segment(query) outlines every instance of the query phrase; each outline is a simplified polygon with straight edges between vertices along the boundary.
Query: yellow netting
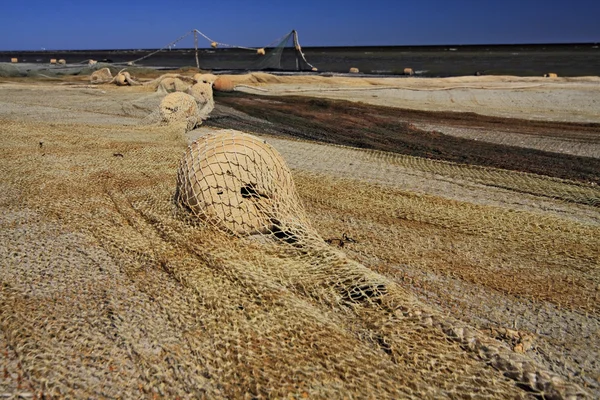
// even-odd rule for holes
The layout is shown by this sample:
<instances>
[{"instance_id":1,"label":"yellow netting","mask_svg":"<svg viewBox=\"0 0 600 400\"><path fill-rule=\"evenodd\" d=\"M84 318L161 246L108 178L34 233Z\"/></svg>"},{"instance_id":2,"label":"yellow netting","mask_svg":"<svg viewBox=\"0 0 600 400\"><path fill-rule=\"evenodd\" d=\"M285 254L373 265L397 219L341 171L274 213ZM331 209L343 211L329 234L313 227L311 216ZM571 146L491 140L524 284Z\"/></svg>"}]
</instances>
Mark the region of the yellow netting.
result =
<instances>
[{"instance_id":1,"label":"yellow netting","mask_svg":"<svg viewBox=\"0 0 600 400\"><path fill-rule=\"evenodd\" d=\"M234 131L221 131L204 135L190 145L179 167L177 200L197 217L214 226L235 233L245 235L257 233L284 235L290 240L298 235L294 230L303 231L308 227L295 190L290 172L281 156L268 144L254 136Z\"/></svg>"},{"instance_id":2,"label":"yellow netting","mask_svg":"<svg viewBox=\"0 0 600 400\"><path fill-rule=\"evenodd\" d=\"M102 107L103 124L86 122L62 124L2 117L3 140L0 144L0 224L2 228L0 286L0 394L81 398L197 397L216 398L290 397L295 398L527 398L531 392L544 398L585 397L580 388L544 368L540 363L422 301L394 276L373 270L326 243L312 226L336 217L351 226L367 221L367 217L398 220L397 209L386 209L385 205L398 205L397 195L355 179L349 183L324 175L290 172L281 156L264 139L233 131L206 132L189 148L178 123L156 125L123 125L123 109L109 113ZM406 238L394 237L377 251L357 254L364 259L386 259ZM449 207L435 199L421 215L430 224ZM302 199L315 205L311 224L292 178L302 183ZM379 228L384 232L392 223L381 222ZM364 236L378 238L377 233L366 230ZM137 88L114 88L115 93Z\"/></svg>"},{"instance_id":3,"label":"yellow netting","mask_svg":"<svg viewBox=\"0 0 600 400\"><path fill-rule=\"evenodd\" d=\"M189 94L195 99L199 109L198 113L202 119L206 119L214 109L214 104L212 84L209 82L201 81L189 87L186 91Z\"/></svg>"},{"instance_id":4,"label":"yellow netting","mask_svg":"<svg viewBox=\"0 0 600 400\"><path fill-rule=\"evenodd\" d=\"M98 70L92 73L90 79L91 83L107 83L111 81L112 81L113 77L111 72L109 68L106 67Z\"/></svg>"},{"instance_id":5,"label":"yellow netting","mask_svg":"<svg viewBox=\"0 0 600 400\"><path fill-rule=\"evenodd\" d=\"M169 78L162 79L158 85L157 90L164 93L181 92L185 92L190 88L190 84L184 82L180 79L176 77L167 77Z\"/></svg>"}]
</instances>

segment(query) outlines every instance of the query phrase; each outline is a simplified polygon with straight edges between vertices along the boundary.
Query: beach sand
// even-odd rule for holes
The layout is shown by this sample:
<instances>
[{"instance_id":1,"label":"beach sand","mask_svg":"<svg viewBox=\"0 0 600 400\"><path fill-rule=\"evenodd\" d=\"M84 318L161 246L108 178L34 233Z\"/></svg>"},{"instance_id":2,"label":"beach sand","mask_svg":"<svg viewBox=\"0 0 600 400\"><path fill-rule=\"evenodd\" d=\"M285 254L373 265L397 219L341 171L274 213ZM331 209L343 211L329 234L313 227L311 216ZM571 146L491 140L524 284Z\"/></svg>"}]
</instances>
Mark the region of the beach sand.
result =
<instances>
[{"instance_id":1,"label":"beach sand","mask_svg":"<svg viewBox=\"0 0 600 400\"><path fill-rule=\"evenodd\" d=\"M587 159L592 167L600 155L600 78L557 78L475 77L436 79L401 78L300 77L255 74L231 77L248 96L217 95L214 117L197 130L185 133L181 126L162 126L150 122L160 97L144 87L90 86L79 77L53 82L6 78L0 83L1 169L0 190L0 396L104 397L229 398L255 397L333 398L373 396L379 398L438 398L470 395L497 398L527 398L533 396L531 381L544 382L544 396L600 397L600 270L600 190L593 179L594 169L569 178L508 168L447 160L451 155L440 150L439 158L404 154L379 146L384 131L364 131L373 139L366 148L349 147L330 131L325 140L279 133L297 114L281 111L286 118L259 114L243 102L284 111L288 103L276 103L279 96L307 96L396 108L398 117L380 114L419 136L433 130L449 137L552 154L569 165ZM307 214L321 237L344 246L310 260L300 251L237 238L179 221L172 205L177 165L188 143L204 133L213 131L218 121L262 128L254 132L276 148L289 165ZM348 302L342 292L348 276L385 283L390 299ZM334 113L335 103L317 103L319 113ZM402 109L439 113L402 114ZM311 107L298 101L298 113ZM471 118L473 113L501 120ZM314 110L315 120L325 119Z\"/></svg>"}]
</instances>

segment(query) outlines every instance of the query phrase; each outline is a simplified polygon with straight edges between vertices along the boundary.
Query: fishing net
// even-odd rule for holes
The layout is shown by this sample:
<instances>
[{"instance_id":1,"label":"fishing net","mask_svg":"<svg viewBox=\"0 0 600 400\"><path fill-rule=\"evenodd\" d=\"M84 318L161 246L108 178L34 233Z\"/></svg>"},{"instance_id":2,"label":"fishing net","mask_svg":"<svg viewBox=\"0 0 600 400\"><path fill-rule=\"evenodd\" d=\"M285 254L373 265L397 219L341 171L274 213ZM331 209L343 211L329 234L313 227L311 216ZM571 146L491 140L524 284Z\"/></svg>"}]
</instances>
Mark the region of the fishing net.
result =
<instances>
[{"instance_id":1,"label":"fishing net","mask_svg":"<svg viewBox=\"0 0 600 400\"><path fill-rule=\"evenodd\" d=\"M400 264L399 260L385 258L409 241L400 235L389 238L378 252L367 246L387 234L409 206L397 202L403 197L357 179L345 184L329 176L288 169L281 155L261 138L235 131L206 131L189 146L175 124L124 126L120 124L52 124L3 118L0 194L0 351L0 392L3 397L136 398L162 397L169 398L475 398L584 398L586 393L507 345L419 300L399 277L374 270L326 243L313 226L331 221L360 229L371 216L377 223L364 230L364 251L354 253L363 259ZM446 213L449 203L435 197L424 211L421 194L413 194L414 210L429 225L449 221L433 212ZM503 221L489 207L481 211L490 230ZM72 100L73 92L55 90L52 97ZM330 155L312 146L314 160ZM503 230L492 230L489 235L495 243ZM182 111L194 108L184 95ZM137 88L112 90L115 97ZM504 217L524 214L495 211ZM393 164L379 164L374 173ZM331 156L332 169L341 161ZM453 212L466 208L456 202ZM474 225L471 217L461 227ZM363 163L356 155L350 162ZM448 228L454 236L462 232Z\"/></svg>"},{"instance_id":2,"label":"fishing net","mask_svg":"<svg viewBox=\"0 0 600 400\"><path fill-rule=\"evenodd\" d=\"M207 83L203 81L201 81L189 87L186 92L190 95L195 99L198 106L198 113L199 117L203 120L207 118L214 108L213 89L211 83Z\"/></svg>"},{"instance_id":3,"label":"fishing net","mask_svg":"<svg viewBox=\"0 0 600 400\"><path fill-rule=\"evenodd\" d=\"M196 83L200 83L200 82L212 84L216 81L218 77L216 75L212 74L195 74L193 78Z\"/></svg>"},{"instance_id":4,"label":"fishing net","mask_svg":"<svg viewBox=\"0 0 600 400\"><path fill-rule=\"evenodd\" d=\"M167 77L169 78L162 79L159 84L157 90L165 93L180 92L184 92L190 88L190 84L184 82L180 79L175 77Z\"/></svg>"},{"instance_id":5,"label":"fishing net","mask_svg":"<svg viewBox=\"0 0 600 400\"><path fill-rule=\"evenodd\" d=\"M198 106L194 97L188 94L180 92L175 92L169 94L162 99L159 106L158 113L161 123L166 124L184 123L188 131L201 123Z\"/></svg>"},{"instance_id":6,"label":"fishing net","mask_svg":"<svg viewBox=\"0 0 600 400\"><path fill-rule=\"evenodd\" d=\"M111 82L113 82L118 86L133 86L140 85L140 83L135 80L128 71L120 71L114 78Z\"/></svg>"},{"instance_id":7,"label":"fishing net","mask_svg":"<svg viewBox=\"0 0 600 400\"><path fill-rule=\"evenodd\" d=\"M16 64L10 63L0 63L0 77L29 77L52 78L71 75L90 75L95 72L104 68L110 68L115 74L118 70L109 64L103 63L98 63L91 65L87 63L69 64L65 65L57 64L45 64L23 63Z\"/></svg>"},{"instance_id":8,"label":"fishing net","mask_svg":"<svg viewBox=\"0 0 600 400\"><path fill-rule=\"evenodd\" d=\"M111 72L109 68L103 68L93 72L90 77L90 82L93 83L107 83L111 81L112 81L113 77Z\"/></svg>"},{"instance_id":9,"label":"fishing net","mask_svg":"<svg viewBox=\"0 0 600 400\"><path fill-rule=\"evenodd\" d=\"M274 43L274 47L268 46L269 47L261 57L248 68L252 70L281 70L310 71L316 69L306 59L298 42L297 33L293 31Z\"/></svg>"},{"instance_id":10,"label":"fishing net","mask_svg":"<svg viewBox=\"0 0 600 400\"><path fill-rule=\"evenodd\" d=\"M214 108L211 84L199 83L191 86L178 78L166 77L152 82L145 87L137 86L142 90L152 89L156 85L157 91L149 94L141 92L138 97L121 103L121 108L124 115L139 118L139 125L163 125L178 124L184 126L184 131L190 131L207 119ZM184 91L169 91L173 89L187 89Z\"/></svg>"},{"instance_id":11,"label":"fishing net","mask_svg":"<svg viewBox=\"0 0 600 400\"><path fill-rule=\"evenodd\" d=\"M195 216L210 225L235 234L247 235L259 233L269 235L295 242L303 235L311 230L300 205L289 170L280 155L265 141L251 135L234 131L220 131L202 136L188 147L178 171L176 200Z\"/></svg>"},{"instance_id":12,"label":"fishing net","mask_svg":"<svg viewBox=\"0 0 600 400\"><path fill-rule=\"evenodd\" d=\"M130 117L140 118L139 123L145 125L162 123L159 111L160 105L166 94L160 90L149 94L141 95L131 100L126 100L121 103L121 109L123 114Z\"/></svg>"}]
</instances>

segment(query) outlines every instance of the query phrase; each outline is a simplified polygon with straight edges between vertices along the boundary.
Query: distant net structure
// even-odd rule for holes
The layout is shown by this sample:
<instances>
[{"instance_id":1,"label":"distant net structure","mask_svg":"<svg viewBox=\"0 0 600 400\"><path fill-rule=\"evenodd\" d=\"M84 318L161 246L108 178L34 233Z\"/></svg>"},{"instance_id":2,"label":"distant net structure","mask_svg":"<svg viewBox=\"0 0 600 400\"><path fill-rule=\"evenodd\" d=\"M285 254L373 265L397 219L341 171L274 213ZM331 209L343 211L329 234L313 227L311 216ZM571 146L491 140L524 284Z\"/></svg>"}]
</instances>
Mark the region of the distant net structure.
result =
<instances>
[{"instance_id":1,"label":"distant net structure","mask_svg":"<svg viewBox=\"0 0 600 400\"><path fill-rule=\"evenodd\" d=\"M258 70L289 70L306 71L304 70L317 71L316 67L307 61L298 40L298 33L294 30L277 42L275 47L271 48L269 52L267 52L263 58L258 60L254 66Z\"/></svg>"},{"instance_id":2,"label":"distant net structure","mask_svg":"<svg viewBox=\"0 0 600 400\"><path fill-rule=\"evenodd\" d=\"M251 71L281 71L316 72L317 68L308 61L299 42L297 31L293 30L263 47L249 47L230 44L215 40L198 30L194 29L155 50L143 50L112 52L110 60L81 59L81 55L73 53L72 57L80 57L75 60L69 59L60 64L55 60L38 58L35 62L20 61L0 63L0 77L32 77L51 78L69 75L89 75L98 70L109 67L114 75L123 67L135 73L136 68L173 68L191 66L206 70ZM200 39L208 41L208 48L200 48ZM193 44L189 41L193 37Z\"/></svg>"},{"instance_id":3,"label":"distant net structure","mask_svg":"<svg viewBox=\"0 0 600 400\"><path fill-rule=\"evenodd\" d=\"M307 71L317 71L316 67L307 61L300 44L297 31L293 30L263 47L249 47L229 44L214 40L205 34L198 30L194 29L159 49L127 63L129 65L133 65L157 55L162 52L169 51L180 42L192 35L194 39L195 61L197 67L201 69L202 65L199 56L199 39L201 38L207 41L212 49L234 49L253 52L256 58L251 61L246 61L244 66L240 68L239 64L231 67L234 69L261 70L284 70Z\"/></svg>"}]
</instances>

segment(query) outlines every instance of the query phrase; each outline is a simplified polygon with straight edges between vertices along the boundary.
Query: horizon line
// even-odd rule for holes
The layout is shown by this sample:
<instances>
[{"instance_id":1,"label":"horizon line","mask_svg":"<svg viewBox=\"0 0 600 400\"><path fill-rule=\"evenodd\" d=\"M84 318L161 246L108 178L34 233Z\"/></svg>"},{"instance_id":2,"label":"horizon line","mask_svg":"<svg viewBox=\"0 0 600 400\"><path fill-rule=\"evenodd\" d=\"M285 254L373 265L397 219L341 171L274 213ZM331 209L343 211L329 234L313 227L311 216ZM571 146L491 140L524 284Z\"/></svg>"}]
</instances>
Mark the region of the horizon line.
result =
<instances>
[{"instance_id":1,"label":"horizon line","mask_svg":"<svg viewBox=\"0 0 600 400\"><path fill-rule=\"evenodd\" d=\"M402 47L406 48L415 47L471 47L494 46L500 47L505 46L538 46L585 45L596 46L600 45L600 41L595 42L540 42L518 43L472 43L450 44L412 44L390 45L325 45L301 46L305 49L316 48L359 48L378 47L382 48L389 47ZM104 48L72 49L41 49L37 50L29 49L7 50L0 49L0 53L19 52L75 52L98 51L155 51L164 47L157 47L155 48ZM235 47L224 47L215 49L210 47L198 47L199 50L203 50L220 51L232 49L238 49ZM164 51L190 50L194 50L194 47L183 47ZM275 48L273 47L263 47L266 48ZM261 49L261 46L256 47Z\"/></svg>"}]
</instances>

